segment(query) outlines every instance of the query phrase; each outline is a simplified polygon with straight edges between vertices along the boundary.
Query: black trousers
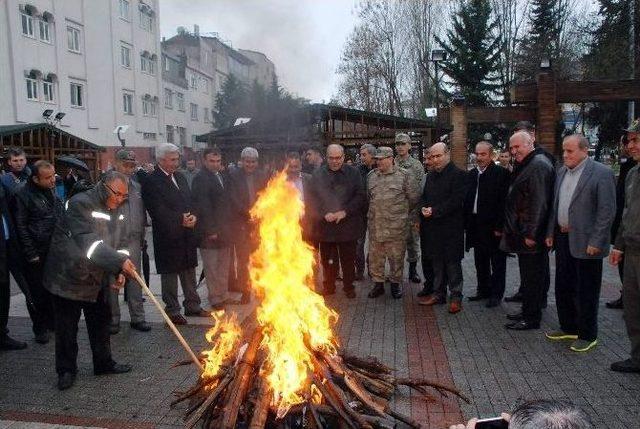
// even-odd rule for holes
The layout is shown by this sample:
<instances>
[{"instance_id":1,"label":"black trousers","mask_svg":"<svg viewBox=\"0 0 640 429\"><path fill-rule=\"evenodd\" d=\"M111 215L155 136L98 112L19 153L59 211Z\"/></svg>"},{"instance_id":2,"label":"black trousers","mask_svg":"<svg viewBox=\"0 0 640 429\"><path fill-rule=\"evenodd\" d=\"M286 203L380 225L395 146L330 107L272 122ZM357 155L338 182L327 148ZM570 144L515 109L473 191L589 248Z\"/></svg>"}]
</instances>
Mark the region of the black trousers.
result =
<instances>
[{"instance_id":1,"label":"black trousers","mask_svg":"<svg viewBox=\"0 0 640 429\"><path fill-rule=\"evenodd\" d=\"M428 291L433 291L434 287L435 277L433 264L433 260L426 250L427 239L422 234L420 238L421 258L421 264L423 273L424 281L424 288ZM446 285L449 281L446 277L446 273L444 273L445 276L444 281Z\"/></svg>"},{"instance_id":2,"label":"black trousers","mask_svg":"<svg viewBox=\"0 0 640 429\"><path fill-rule=\"evenodd\" d=\"M347 291L354 289L353 283L355 279L356 241L349 241L347 242L320 242L320 253L324 276L323 286L325 291L334 291L339 267L342 267L343 289Z\"/></svg>"},{"instance_id":3,"label":"black trousers","mask_svg":"<svg viewBox=\"0 0 640 429\"><path fill-rule=\"evenodd\" d=\"M33 324L33 332L36 334L43 333L49 330L54 330L55 326L54 321L54 316L52 298L51 294L43 287L43 279L44 263L46 256L41 256L41 262L35 263L30 263L24 272L31 294L32 301L35 309L34 313L31 315Z\"/></svg>"},{"instance_id":4,"label":"black trousers","mask_svg":"<svg viewBox=\"0 0 640 429\"><path fill-rule=\"evenodd\" d=\"M489 298L502 299L505 290L506 262L507 254L499 249L500 237L496 237L492 229L479 224L475 215L470 220L471 224L468 233L473 242L474 252L474 261L476 270L477 282L477 295Z\"/></svg>"},{"instance_id":5,"label":"black trousers","mask_svg":"<svg viewBox=\"0 0 640 429\"><path fill-rule=\"evenodd\" d=\"M544 265L547 264L547 272L548 270L548 254L546 250L541 252L522 254L518 254L518 259L521 282L520 293L521 291L523 299L522 306L522 312L524 320L529 323L536 324L540 324L545 285L545 270Z\"/></svg>"},{"instance_id":6,"label":"black trousers","mask_svg":"<svg viewBox=\"0 0 640 429\"><path fill-rule=\"evenodd\" d=\"M33 325L33 332L37 334L35 322L38 318L38 312L32 297L29 283L27 279L26 272L29 271L27 264L20 252L15 248L16 244L12 242L8 246L12 247L8 252L8 263L9 271L13 277L21 291L24 293L27 310L32 321Z\"/></svg>"},{"instance_id":7,"label":"black trousers","mask_svg":"<svg viewBox=\"0 0 640 429\"><path fill-rule=\"evenodd\" d=\"M5 274L1 276L0 281L0 338L4 337L8 332L7 326L8 322L8 317L10 305L10 281L8 272L7 267L3 267L3 269L1 269Z\"/></svg>"},{"instance_id":8,"label":"black trousers","mask_svg":"<svg viewBox=\"0 0 640 429\"><path fill-rule=\"evenodd\" d=\"M544 270L543 275L543 296L542 301L545 305L547 303L548 293L550 289L550 283L551 285L550 277L550 273L549 256L548 252L543 252L543 256L544 260L540 269ZM522 279L521 284L519 289L517 293L522 294Z\"/></svg>"},{"instance_id":9,"label":"black trousers","mask_svg":"<svg viewBox=\"0 0 640 429\"><path fill-rule=\"evenodd\" d=\"M115 363L112 359L110 345L109 325L111 318L107 297L107 292L104 287L100 292L95 303L68 299L53 295L56 328L55 335L56 339L55 344L56 371L59 375L67 372L76 373L78 348L77 338L78 330L78 324L82 311L84 313L88 334L92 351L94 372L112 368Z\"/></svg>"},{"instance_id":10,"label":"black trousers","mask_svg":"<svg viewBox=\"0 0 640 429\"><path fill-rule=\"evenodd\" d=\"M556 276L555 291L558 316L561 330L570 334L576 334L583 340L592 341L597 338L597 318L602 276L603 262L601 258L595 259L578 259L573 257L570 252L568 234L558 233L555 237L556 261Z\"/></svg>"},{"instance_id":11,"label":"black trousers","mask_svg":"<svg viewBox=\"0 0 640 429\"><path fill-rule=\"evenodd\" d=\"M357 241L355 264L357 274L360 276L364 275L367 258L365 247L366 235L366 227L365 230L361 236Z\"/></svg>"},{"instance_id":12,"label":"black trousers","mask_svg":"<svg viewBox=\"0 0 640 429\"><path fill-rule=\"evenodd\" d=\"M452 301L462 301L463 277L461 264L461 260L455 258L451 260L444 255L432 256L432 261L434 273L434 295L446 299L447 295L447 285L448 285L450 297Z\"/></svg>"}]
</instances>

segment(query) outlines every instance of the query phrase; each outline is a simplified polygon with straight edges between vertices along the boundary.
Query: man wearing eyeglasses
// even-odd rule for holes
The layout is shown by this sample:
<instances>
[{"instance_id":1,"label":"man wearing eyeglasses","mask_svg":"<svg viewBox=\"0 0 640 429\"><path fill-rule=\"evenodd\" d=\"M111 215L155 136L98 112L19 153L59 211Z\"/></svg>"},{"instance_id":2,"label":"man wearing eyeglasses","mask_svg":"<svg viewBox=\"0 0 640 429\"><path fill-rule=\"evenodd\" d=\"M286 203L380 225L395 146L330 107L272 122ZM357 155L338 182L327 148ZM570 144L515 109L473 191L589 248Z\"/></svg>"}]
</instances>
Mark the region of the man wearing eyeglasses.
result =
<instances>
[{"instance_id":1,"label":"man wearing eyeglasses","mask_svg":"<svg viewBox=\"0 0 640 429\"><path fill-rule=\"evenodd\" d=\"M54 251L49 253L45 266L44 286L53 296L55 320L55 358L59 390L69 389L74 384L77 371L77 333L80 316L84 313L93 356L94 375L116 374L129 372L132 366L119 364L112 359L109 334L110 312L108 302L108 288L123 288L126 276L131 278L137 271L122 245L128 219L118 210L127 199L129 192L128 177L115 171L109 171L93 189L77 194L69 200L65 213L55 229L50 246Z\"/></svg>"}]
</instances>

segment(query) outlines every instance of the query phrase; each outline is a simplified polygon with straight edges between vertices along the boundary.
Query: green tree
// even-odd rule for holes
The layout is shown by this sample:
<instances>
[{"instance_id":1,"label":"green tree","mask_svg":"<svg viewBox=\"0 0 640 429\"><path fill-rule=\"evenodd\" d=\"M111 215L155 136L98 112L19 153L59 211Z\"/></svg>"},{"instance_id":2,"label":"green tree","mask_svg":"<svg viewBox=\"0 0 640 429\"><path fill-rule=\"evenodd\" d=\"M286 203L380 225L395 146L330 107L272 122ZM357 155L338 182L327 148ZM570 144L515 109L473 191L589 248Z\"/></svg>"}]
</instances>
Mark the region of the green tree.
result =
<instances>
[{"instance_id":1,"label":"green tree","mask_svg":"<svg viewBox=\"0 0 640 429\"><path fill-rule=\"evenodd\" d=\"M491 103L499 92L500 86L498 78L500 38L495 35L496 22L491 19L491 6L488 0L468 0L460 2L459 7L452 17L453 28L446 32L447 40L443 41L436 36L436 40L448 54L448 59L443 65L443 72L448 76L456 91L460 92L465 98L468 104L474 106L483 106Z\"/></svg>"},{"instance_id":2,"label":"green tree","mask_svg":"<svg viewBox=\"0 0 640 429\"><path fill-rule=\"evenodd\" d=\"M245 103L247 91L244 84L236 78L233 74L229 74L223 84L220 91L215 98L214 124L216 128L224 128L232 126L237 118L249 112Z\"/></svg>"}]
</instances>

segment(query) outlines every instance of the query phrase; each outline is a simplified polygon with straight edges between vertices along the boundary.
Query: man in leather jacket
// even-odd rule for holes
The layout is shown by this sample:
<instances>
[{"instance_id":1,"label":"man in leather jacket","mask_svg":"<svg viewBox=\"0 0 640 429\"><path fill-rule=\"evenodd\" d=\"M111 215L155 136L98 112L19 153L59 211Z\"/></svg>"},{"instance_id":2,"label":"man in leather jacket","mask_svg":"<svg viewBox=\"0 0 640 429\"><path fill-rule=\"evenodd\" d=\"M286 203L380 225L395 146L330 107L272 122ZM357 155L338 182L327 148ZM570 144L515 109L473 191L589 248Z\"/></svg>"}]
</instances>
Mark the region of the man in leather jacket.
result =
<instances>
[{"instance_id":1,"label":"man in leather jacket","mask_svg":"<svg viewBox=\"0 0 640 429\"><path fill-rule=\"evenodd\" d=\"M49 340L49 331L54 331L54 321L51 295L43 288L43 269L55 225L62 216L63 212L63 203L55 192L55 167L47 161L41 160L33 164L29 181L17 191L15 199L15 209L14 214L18 240L27 264L25 274L35 309L32 315L33 329L37 343L46 344Z\"/></svg>"}]
</instances>

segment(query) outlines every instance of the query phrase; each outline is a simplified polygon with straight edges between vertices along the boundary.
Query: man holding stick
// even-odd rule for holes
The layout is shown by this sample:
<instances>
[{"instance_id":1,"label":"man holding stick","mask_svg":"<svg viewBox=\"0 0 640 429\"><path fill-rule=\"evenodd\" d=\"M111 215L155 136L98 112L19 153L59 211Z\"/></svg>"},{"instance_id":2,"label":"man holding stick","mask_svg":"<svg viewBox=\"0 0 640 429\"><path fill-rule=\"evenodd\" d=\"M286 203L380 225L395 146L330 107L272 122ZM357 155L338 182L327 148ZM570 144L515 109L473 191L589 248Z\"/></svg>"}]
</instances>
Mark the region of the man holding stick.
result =
<instances>
[{"instance_id":1,"label":"man holding stick","mask_svg":"<svg viewBox=\"0 0 640 429\"><path fill-rule=\"evenodd\" d=\"M77 334L80 315L84 311L93 357L94 375L115 374L129 372L132 366L115 363L111 356L109 326L110 314L108 299L108 288L123 288L126 276L131 277L137 274L134 265L127 255L127 250L119 246L126 241L124 235L127 219L117 210L129 196L128 177L115 171L109 171L94 188L78 194L70 199L65 213L55 229L51 243L54 252L50 252L45 265L44 286L53 296L56 330L56 371L58 375L58 389L63 390L70 388L74 383L77 371Z\"/></svg>"}]
</instances>

